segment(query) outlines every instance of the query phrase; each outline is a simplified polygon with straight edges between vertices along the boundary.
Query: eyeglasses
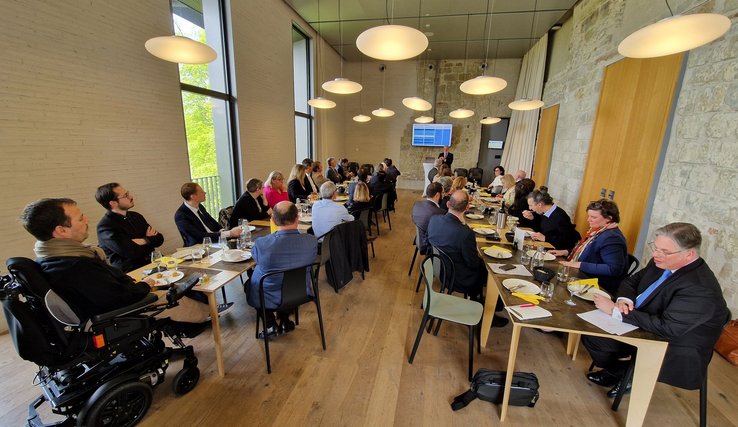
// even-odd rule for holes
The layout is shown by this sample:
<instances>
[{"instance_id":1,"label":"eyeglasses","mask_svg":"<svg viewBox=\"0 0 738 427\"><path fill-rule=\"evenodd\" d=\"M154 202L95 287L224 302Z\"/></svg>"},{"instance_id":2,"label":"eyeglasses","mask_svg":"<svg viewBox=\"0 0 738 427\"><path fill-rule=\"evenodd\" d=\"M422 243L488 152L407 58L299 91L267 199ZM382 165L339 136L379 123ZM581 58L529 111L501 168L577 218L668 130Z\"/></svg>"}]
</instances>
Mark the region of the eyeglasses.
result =
<instances>
[{"instance_id":1,"label":"eyeglasses","mask_svg":"<svg viewBox=\"0 0 738 427\"><path fill-rule=\"evenodd\" d=\"M685 249L677 251L672 252L668 252L656 247L654 242L648 242L648 245L651 250L654 254L660 254L664 256L668 256L676 254L687 250L689 249Z\"/></svg>"},{"instance_id":2,"label":"eyeglasses","mask_svg":"<svg viewBox=\"0 0 738 427\"><path fill-rule=\"evenodd\" d=\"M126 199L130 199L130 192L126 192L123 196L120 196L115 199L117 200Z\"/></svg>"}]
</instances>

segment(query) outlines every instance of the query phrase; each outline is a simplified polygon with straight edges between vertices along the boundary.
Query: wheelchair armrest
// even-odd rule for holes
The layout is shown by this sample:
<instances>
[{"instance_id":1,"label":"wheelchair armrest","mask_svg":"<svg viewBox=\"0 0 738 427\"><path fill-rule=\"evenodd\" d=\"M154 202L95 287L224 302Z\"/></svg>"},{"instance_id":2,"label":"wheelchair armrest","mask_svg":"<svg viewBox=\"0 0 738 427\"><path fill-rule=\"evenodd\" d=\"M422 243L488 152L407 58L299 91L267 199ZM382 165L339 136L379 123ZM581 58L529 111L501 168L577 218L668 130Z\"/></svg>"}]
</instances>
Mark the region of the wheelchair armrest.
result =
<instances>
[{"instance_id":1,"label":"wheelchair armrest","mask_svg":"<svg viewBox=\"0 0 738 427\"><path fill-rule=\"evenodd\" d=\"M175 302L184 297L186 293L190 291L199 281L202 275L199 273L195 273L185 279L184 282L176 286L171 287L168 292L166 296L168 306L172 306L176 305Z\"/></svg>"},{"instance_id":2,"label":"wheelchair armrest","mask_svg":"<svg viewBox=\"0 0 738 427\"><path fill-rule=\"evenodd\" d=\"M91 321L93 324L100 323L110 320L114 318L140 309L152 304L157 301L158 297L155 293L149 293L146 297L139 301L135 303L125 307L105 313L97 315L92 317Z\"/></svg>"}]
</instances>

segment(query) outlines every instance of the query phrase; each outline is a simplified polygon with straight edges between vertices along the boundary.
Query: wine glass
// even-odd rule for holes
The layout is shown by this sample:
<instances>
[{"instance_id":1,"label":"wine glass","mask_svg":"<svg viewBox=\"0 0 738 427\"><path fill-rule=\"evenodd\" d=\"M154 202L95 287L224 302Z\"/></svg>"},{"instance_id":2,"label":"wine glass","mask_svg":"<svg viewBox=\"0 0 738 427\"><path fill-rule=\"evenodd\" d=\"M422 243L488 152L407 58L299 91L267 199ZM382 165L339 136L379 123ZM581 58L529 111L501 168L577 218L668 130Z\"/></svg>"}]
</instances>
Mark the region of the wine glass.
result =
<instances>
[{"instance_id":1,"label":"wine glass","mask_svg":"<svg viewBox=\"0 0 738 427\"><path fill-rule=\"evenodd\" d=\"M568 281L569 275L569 267L565 265L562 265L559 269L557 273L557 280L561 283Z\"/></svg>"},{"instance_id":2,"label":"wine glass","mask_svg":"<svg viewBox=\"0 0 738 427\"><path fill-rule=\"evenodd\" d=\"M162 252L158 250L154 250L151 254L151 262L157 267L153 270L155 271L159 271L159 268L161 264L161 260L163 257Z\"/></svg>"},{"instance_id":3,"label":"wine glass","mask_svg":"<svg viewBox=\"0 0 738 427\"><path fill-rule=\"evenodd\" d=\"M210 247L212 244L212 240L210 237L206 237L204 238L203 239L203 248L205 252L205 256L207 259L210 255Z\"/></svg>"},{"instance_id":4,"label":"wine glass","mask_svg":"<svg viewBox=\"0 0 738 427\"><path fill-rule=\"evenodd\" d=\"M581 290L581 286L570 281L567 285L567 289L570 294L570 296L569 300L564 301L567 305L574 306L576 305L576 303L573 299L573 295Z\"/></svg>"}]
</instances>

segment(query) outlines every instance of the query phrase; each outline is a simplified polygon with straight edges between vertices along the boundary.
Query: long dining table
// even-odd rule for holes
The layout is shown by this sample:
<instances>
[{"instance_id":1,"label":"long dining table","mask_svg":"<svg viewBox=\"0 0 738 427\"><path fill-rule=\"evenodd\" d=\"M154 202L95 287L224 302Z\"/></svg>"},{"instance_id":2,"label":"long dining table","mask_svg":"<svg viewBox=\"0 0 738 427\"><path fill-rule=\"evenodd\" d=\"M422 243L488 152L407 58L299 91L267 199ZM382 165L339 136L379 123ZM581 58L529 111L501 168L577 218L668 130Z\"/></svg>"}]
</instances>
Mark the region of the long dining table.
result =
<instances>
[{"instance_id":1,"label":"long dining table","mask_svg":"<svg viewBox=\"0 0 738 427\"><path fill-rule=\"evenodd\" d=\"M511 315L512 333L507 368L507 372L514 372L521 329L532 328L564 332L568 334L567 354L574 357L581 335L597 336L611 338L635 346L638 352L635 365L629 408L626 421L626 426L642 426L646 414L668 343L651 333L638 329L622 335L611 334L583 320L578 314L597 309L592 302L577 298L575 307L564 303L570 296L565 285L556 283L552 300L548 302L542 301L539 305L552 313L552 317L522 321ZM521 264L520 257L522 251L516 251L509 242L505 242L504 230L499 230L502 242L489 242L482 236L477 239L478 250L487 267L488 275L481 334L481 345L485 347L488 340L497 299L501 298L506 307L524 304L528 302L511 294L503 285L503 281L508 278L516 278L535 282L532 276L525 277L497 274L491 268L490 263L500 263ZM512 250L512 257L504 260L495 259L485 254L482 248L495 245ZM500 415L500 421L506 420L513 375L507 375ZM466 220L473 229L483 226L485 220ZM544 266L557 271L559 259L545 262ZM571 275L583 277L577 269L571 269ZM525 242L550 247L543 242Z\"/></svg>"}]
</instances>

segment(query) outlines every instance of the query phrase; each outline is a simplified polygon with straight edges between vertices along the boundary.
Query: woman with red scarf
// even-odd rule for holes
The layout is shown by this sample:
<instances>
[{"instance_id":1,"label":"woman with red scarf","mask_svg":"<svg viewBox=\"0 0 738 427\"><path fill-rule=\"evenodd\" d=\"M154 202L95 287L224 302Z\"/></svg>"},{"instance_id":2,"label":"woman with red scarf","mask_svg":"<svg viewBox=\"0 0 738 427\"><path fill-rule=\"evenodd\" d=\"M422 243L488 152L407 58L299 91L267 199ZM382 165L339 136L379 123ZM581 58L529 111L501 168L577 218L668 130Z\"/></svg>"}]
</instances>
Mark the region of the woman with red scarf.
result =
<instances>
[{"instance_id":1,"label":"woman with red scarf","mask_svg":"<svg viewBox=\"0 0 738 427\"><path fill-rule=\"evenodd\" d=\"M619 217L619 211L617 206L614 202L604 199L590 203L587 207L588 221L590 228L586 234L571 251L565 250L551 250L550 253L557 256L567 256L567 260L559 262L563 265L577 268L582 272L591 277L597 277L600 287L612 295L616 294L621 280L627 276L628 264L628 255L625 237L618 227Z\"/></svg>"}]
</instances>

